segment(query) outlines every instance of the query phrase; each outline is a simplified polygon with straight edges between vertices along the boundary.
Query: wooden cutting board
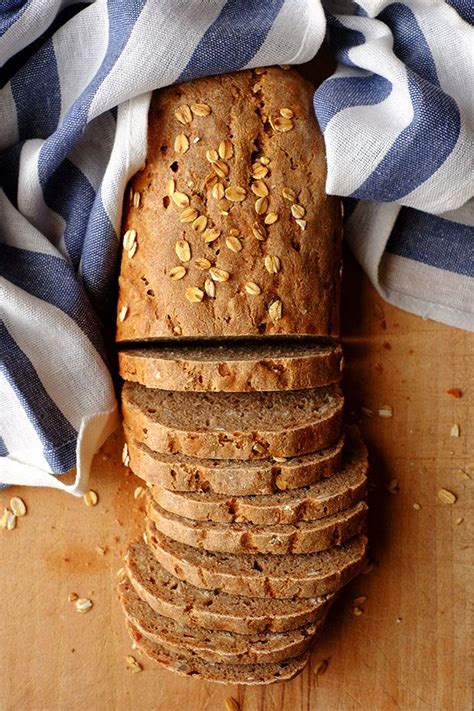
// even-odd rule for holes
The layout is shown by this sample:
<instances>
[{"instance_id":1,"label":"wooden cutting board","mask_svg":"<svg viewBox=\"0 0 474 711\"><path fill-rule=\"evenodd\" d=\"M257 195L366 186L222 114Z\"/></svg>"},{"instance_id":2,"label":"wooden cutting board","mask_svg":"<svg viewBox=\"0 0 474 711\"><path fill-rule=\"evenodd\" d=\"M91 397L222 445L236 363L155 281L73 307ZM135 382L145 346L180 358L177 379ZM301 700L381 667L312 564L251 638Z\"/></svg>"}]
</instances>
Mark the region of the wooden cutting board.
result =
<instances>
[{"instance_id":1,"label":"wooden cutting board","mask_svg":"<svg viewBox=\"0 0 474 711\"><path fill-rule=\"evenodd\" d=\"M116 574L128 539L140 531L144 504L132 496L140 482L121 465L122 438L119 432L112 436L95 459L92 487L99 495L98 505L88 509L82 501L56 491L12 488L0 493L0 504L7 504L11 495L21 494L29 509L15 531L0 531L1 589L0 620L0 711L173 711L177 709L224 711L226 697L235 697L243 711L378 711L405 710L467 711L473 707L467 600L473 587L470 518L474 454L472 428L474 336L402 312L383 303L351 260L347 264L344 293L344 341L347 367L345 379L349 418L359 422L371 452L370 535L373 570L351 584L334 610L304 673L293 681L264 688L226 687L178 677L143 660L143 672L133 673L127 669L126 655L133 654L115 594ZM73 592L93 600L94 606L88 614L78 614L68 596ZM454 505L440 504L437 492L444 487L458 497ZM359 615L353 613L355 597L366 596ZM392 418L379 417L379 408L393 407ZM327 660L326 673L317 675L320 660ZM449 434L456 423L461 430L458 438ZM448 393L455 387L463 393L459 399Z\"/></svg>"}]
</instances>

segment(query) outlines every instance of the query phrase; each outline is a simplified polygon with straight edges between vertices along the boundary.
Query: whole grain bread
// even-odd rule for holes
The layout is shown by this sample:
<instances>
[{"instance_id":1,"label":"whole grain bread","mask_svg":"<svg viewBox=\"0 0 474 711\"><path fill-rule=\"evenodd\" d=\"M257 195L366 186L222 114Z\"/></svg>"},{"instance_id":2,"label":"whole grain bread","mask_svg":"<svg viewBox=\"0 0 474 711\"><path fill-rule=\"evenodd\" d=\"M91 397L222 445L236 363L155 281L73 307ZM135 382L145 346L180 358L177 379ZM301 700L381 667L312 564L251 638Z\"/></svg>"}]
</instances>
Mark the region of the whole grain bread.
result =
<instances>
[{"instance_id":1,"label":"whole grain bread","mask_svg":"<svg viewBox=\"0 0 474 711\"><path fill-rule=\"evenodd\" d=\"M149 388L180 391L235 392L285 390L294 390L323 386L338 382L342 375L342 348L336 343L319 344L308 341L262 343L253 341L244 344L239 342L222 345L205 345L169 344L124 350L119 353L119 363L120 375L126 380L139 383Z\"/></svg>"},{"instance_id":2,"label":"whole grain bread","mask_svg":"<svg viewBox=\"0 0 474 711\"><path fill-rule=\"evenodd\" d=\"M334 443L341 434L343 398L337 386L297 391L253 393L204 393L151 390L139 384L125 382L122 393L122 409L124 421L133 436L155 451L218 459L260 459L271 456L294 456L316 451Z\"/></svg>"},{"instance_id":3,"label":"whole grain bread","mask_svg":"<svg viewBox=\"0 0 474 711\"><path fill-rule=\"evenodd\" d=\"M179 654L183 649L204 660L212 663L247 664L277 663L301 654L307 650L324 621L323 617L303 627L281 633L267 633L248 635L241 635L225 631L211 630L186 625L157 613L144 601L139 596L128 579L124 578L119 584L118 588L121 603L125 616L140 633L154 643L161 644Z\"/></svg>"},{"instance_id":4,"label":"whole grain bread","mask_svg":"<svg viewBox=\"0 0 474 711\"><path fill-rule=\"evenodd\" d=\"M269 553L277 555L313 553L337 546L356 535L365 531L367 506L364 502L360 502L353 507L333 515L311 521L302 521L291 524L257 525L250 523L223 523L192 520L166 511L150 498L146 513L158 530L169 538L205 551L242 554Z\"/></svg>"},{"instance_id":5,"label":"whole grain bread","mask_svg":"<svg viewBox=\"0 0 474 711\"><path fill-rule=\"evenodd\" d=\"M167 645L154 643L144 636L138 630L132 623L126 622L127 627L135 648L149 659L169 670L184 676L197 677L212 682L226 684L253 685L264 685L291 679L303 670L309 659L310 652L306 651L298 657L289 659L276 664L262 664L240 665L224 663L209 663L192 654L189 650L182 649L179 654Z\"/></svg>"},{"instance_id":6,"label":"whole grain bread","mask_svg":"<svg viewBox=\"0 0 474 711\"><path fill-rule=\"evenodd\" d=\"M188 626L225 631L243 635L254 634L279 633L309 625L323 618L327 613L336 595L326 595L309 598L281 599L256 599L236 594L228 594L217 588L207 589L187 583L171 574L162 567L151 550L143 541L139 540L130 544L125 557L125 572L140 598L159 614L168 617Z\"/></svg>"},{"instance_id":7,"label":"whole grain bread","mask_svg":"<svg viewBox=\"0 0 474 711\"><path fill-rule=\"evenodd\" d=\"M124 210L124 247L121 266L117 329L117 341L143 341L148 339L294 335L338 335L341 217L339 200L325 193L326 167L324 144L313 110L313 87L294 71L272 67L257 75L254 70L204 78L163 89L153 95L149 116L148 152L145 166L132 179Z\"/></svg>"},{"instance_id":8,"label":"whole grain bread","mask_svg":"<svg viewBox=\"0 0 474 711\"><path fill-rule=\"evenodd\" d=\"M148 520L146 528L147 541L160 564L173 575L196 586L211 589L219 589L231 594L267 598L313 597L336 592L360 572L364 564L367 540L365 536L359 535L340 546L316 553L280 555L264 554L242 555L204 551L173 540L160 533L152 521Z\"/></svg>"},{"instance_id":9,"label":"whole grain bread","mask_svg":"<svg viewBox=\"0 0 474 711\"><path fill-rule=\"evenodd\" d=\"M298 521L309 521L332 515L351 507L365 496L367 485L367 451L360 438L352 438L346 443L343 467L340 471L325 479L306 487L265 495L238 496L215 493L211 490L206 492L174 491L155 484L150 489L154 500L164 509L172 513L199 521L229 522L250 522L262 525L294 523ZM235 478L241 478L242 474L239 470L235 470Z\"/></svg>"},{"instance_id":10,"label":"whole grain bread","mask_svg":"<svg viewBox=\"0 0 474 711\"><path fill-rule=\"evenodd\" d=\"M265 459L245 461L218 459L205 459L178 454L160 453L154 452L144 444L135 439L129 428L125 427L125 432L131 469L138 476L150 483L173 491L211 492L218 495L246 496L255 494L270 495L274 493L307 486L332 475L338 470L342 462L344 437L340 438L336 444L317 452L291 458Z\"/></svg>"}]
</instances>

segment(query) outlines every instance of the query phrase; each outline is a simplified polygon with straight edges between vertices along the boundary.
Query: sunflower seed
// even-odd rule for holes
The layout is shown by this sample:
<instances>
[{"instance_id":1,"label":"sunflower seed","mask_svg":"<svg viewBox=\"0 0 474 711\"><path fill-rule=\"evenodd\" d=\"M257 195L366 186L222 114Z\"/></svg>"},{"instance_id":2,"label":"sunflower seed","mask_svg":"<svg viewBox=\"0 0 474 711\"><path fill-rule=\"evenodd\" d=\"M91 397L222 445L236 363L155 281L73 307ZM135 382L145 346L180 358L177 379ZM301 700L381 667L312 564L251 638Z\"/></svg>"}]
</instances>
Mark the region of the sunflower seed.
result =
<instances>
[{"instance_id":1,"label":"sunflower seed","mask_svg":"<svg viewBox=\"0 0 474 711\"><path fill-rule=\"evenodd\" d=\"M259 180L251 185L251 189L253 193L259 197L264 197L268 196L269 191L265 183L261 180Z\"/></svg>"},{"instance_id":2,"label":"sunflower seed","mask_svg":"<svg viewBox=\"0 0 474 711\"><path fill-rule=\"evenodd\" d=\"M87 507L93 507L97 505L98 501L98 496L96 492L92 490L88 490L83 496L84 503L85 503Z\"/></svg>"},{"instance_id":3,"label":"sunflower seed","mask_svg":"<svg viewBox=\"0 0 474 711\"><path fill-rule=\"evenodd\" d=\"M302 218L304 217L306 212L304 207L302 205L296 204L292 204L291 208L291 212L294 218Z\"/></svg>"},{"instance_id":4,"label":"sunflower seed","mask_svg":"<svg viewBox=\"0 0 474 711\"><path fill-rule=\"evenodd\" d=\"M205 243L210 243L214 241L220 236L221 232L221 231L215 228L207 228L203 233L203 238Z\"/></svg>"},{"instance_id":5,"label":"sunflower seed","mask_svg":"<svg viewBox=\"0 0 474 711\"><path fill-rule=\"evenodd\" d=\"M269 205L268 198L266 197L257 198L255 202L255 210L257 214L261 215L267 212Z\"/></svg>"},{"instance_id":6,"label":"sunflower seed","mask_svg":"<svg viewBox=\"0 0 474 711\"><path fill-rule=\"evenodd\" d=\"M210 149L206 151L206 158L209 162L213 163L219 159L219 155L217 151L214 149Z\"/></svg>"},{"instance_id":7,"label":"sunflower seed","mask_svg":"<svg viewBox=\"0 0 474 711\"><path fill-rule=\"evenodd\" d=\"M285 118L291 118L294 116L294 112L289 108L285 108L287 107L280 109L280 115Z\"/></svg>"},{"instance_id":8,"label":"sunflower seed","mask_svg":"<svg viewBox=\"0 0 474 711\"><path fill-rule=\"evenodd\" d=\"M225 192L223 184L219 182L215 182L217 183L213 186L211 194L213 198L220 200L224 197Z\"/></svg>"},{"instance_id":9,"label":"sunflower seed","mask_svg":"<svg viewBox=\"0 0 474 711\"><path fill-rule=\"evenodd\" d=\"M265 267L269 273L275 274L279 272L281 267L281 261L279 257L275 255L267 255L264 260Z\"/></svg>"},{"instance_id":10,"label":"sunflower seed","mask_svg":"<svg viewBox=\"0 0 474 711\"><path fill-rule=\"evenodd\" d=\"M132 247L135 242L137 235L137 233L135 229L130 229L125 232L125 233L123 237L123 246L124 250L128 252Z\"/></svg>"},{"instance_id":11,"label":"sunflower seed","mask_svg":"<svg viewBox=\"0 0 474 711\"><path fill-rule=\"evenodd\" d=\"M225 160L232 158L233 154L233 146L230 140L226 139L221 141L218 148L219 157Z\"/></svg>"},{"instance_id":12,"label":"sunflower seed","mask_svg":"<svg viewBox=\"0 0 474 711\"><path fill-rule=\"evenodd\" d=\"M201 270L208 270L211 266L211 262L206 258L196 258L195 263L196 267Z\"/></svg>"},{"instance_id":13,"label":"sunflower seed","mask_svg":"<svg viewBox=\"0 0 474 711\"><path fill-rule=\"evenodd\" d=\"M259 222L255 222L252 227L252 231L255 238L260 241L264 241L266 239L267 235L266 231L263 225L262 226Z\"/></svg>"},{"instance_id":14,"label":"sunflower seed","mask_svg":"<svg viewBox=\"0 0 474 711\"><path fill-rule=\"evenodd\" d=\"M264 223L268 225L274 224L278 219L278 214L274 212L269 212L264 219Z\"/></svg>"},{"instance_id":15,"label":"sunflower seed","mask_svg":"<svg viewBox=\"0 0 474 711\"><path fill-rule=\"evenodd\" d=\"M196 209L192 207L187 207L189 208L184 209L182 213L180 214L179 219L181 223L187 223L194 222L198 218L199 214Z\"/></svg>"},{"instance_id":16,"label":"sunflower seed","mask_svg":"<svg viewBox=\"0 0 474 711\"><path fill-rule=\"evenodd\" d=\"M264 165L258 162L257 162L252 165L252 177L256 180L260 180L266 177L266 176L268 172L268 168Z\"/></svg>"},{"instance_id":17,"label":"sunflower seed","mask_svg":"<svg viewBox=\"0 0 474 711\"><path fill-rule=\"evenodd\" d=\"M122 322L124 321L128 313L129 308L127 307L129 306L124 305L120 310L118 316L119 321Z\"/></svg>"},{"instance_id":18,"label":"sunflower seed","mask_svg":"<svg viewBox=\"0 0 474 711\"><path fill-rule=\"evenodd\" d=\"M204 292L197 287L191 287L186 289L185 296L188 301L192 303L197 303L202 301L204 297Z\"/></svg>"},{"instance_id":19,"label":"sunflower seed","mask_svg":"<svg viewBox=\"0 0 474 711\"><path fill-rule=\"evenodd\" d=\"M187 272L186 268L184 266L180 265L170 269L169 274L170 278L175 281L183 279Z\"/></svg>"},{"instance_id":20,"label":"sunflower seed","mask_svg":"<svg viewBox=\"0 0 474 711\"><path fill-rule=\"evenodd\" d=\"M178 134L175 139L174 144L174 151L180 154L184 154L188 151L189 147L189 141L186 135L182 134Z\"/></svg>"},{"instance_id":21,"label":"sunflower seed","mask_svg":"<svg viewBox=\"0 0 474 711\"><path fill-rule=\"evenodd\" d=\"M220 160L218 160L212 163L212 167L214 171L218 176L222 178L227 177L229 173L229 169L227 165L224 161Z\"/></svg>"},{"instance_id":22,"label":"sunflower seed","mask_svg":"<svg viewBox=\"0 0 474 711\"><path fill-rule=\"evenodd\" d=\"M142 665L131 655L128 655L126 658L127 669L132 672L135 673L141 672L143 669Z\"/></svg>"},{"instance_id":23,"label":"sunflower seed","mask_svg":"<svg viewBox=\"0 0 474 711\"><path fill-rule=\"evenodd\" d=\"M239 239L235 236L230 236L226 237L225 242L226 246L233 252L237 253L241 251L242 248L242 244Z\"/></svg>"},{"instance_id":24,"label":"sunflower seed","mask_svg":"<svg viewBox=\"0 0 474 711\"><path fill-rule=\"evenodd\" d=\"M245 199L246 195L245 189L239 186L231 185L225 191L225 197L232 202L241 202Z\"/></svg>"},{"instance_id":25,"label":"sunflower seed","mask_svg":"<svg viewBox=\"0 0 474 711\"><path fill-rule=\"evenodd\" d=\"M292 189L285 187L282 190L282 196L287 200L293 203L297 201L297 197L295 193Z\"/></svg>"},{"instance_id":26,"label":"sunflower seed","mask_svg":"<svg viewBox=\"0 0 474 711\"><path fill-rule=\"evenodd\" d=\"M23 499L16 496L11 498L9 503L11 509L13 513L16 517L22 517L26 515L27 511L26 505Z\"/></svg>"},{"instance_id":27,"label":"sunflower seed","mask_svg":"<svg viewBox=\"0 0 474 711\"><path fill-rule=\"evenodd\" d=\"M210 298L214 298L216 293L216 289L215 284L212 280L211 278L206 278L205 282L204 287L206 293Z\"/></svg>"},{"instance_id":28,"label":"sunflower seed","mask_svg":"<svg viewBox=\"0 0 474 711\"><path fill-rule=\"evenodd\" d=\"M190 108L193 114L199 117L203 117L208 116L211 112L211 107L208 105L204 103L195 103L197 104L192 104Z\"/></svg>"},{"instance_id":29,"label":"sunflower seed","mask_svg":"<svg viewBox=\"0 0 474 711\"><path fill-rule=\"evenodd\" d=\"M133 197L133 205L135 208L139 208L141 203L141 193L137 191L138 192L134 192Z\"/></svg>"},{"instance_id":30,"label":"sunflower seed","mask_svg":"<svg viewBox=\"0 0 474 711\"><path fill-rule=\"evenodd\" d=\"M185 194L181 192L174 192L171 197L175 205L176 205L181 208L184 208L190 205L190 201L189 197Z\"/></svg>"},{"instance_id":31,"label":"sunflower seed","mask_svg":"<svg viewBox=\"0 0 474 711\"><path fill-rule=\"evenodd\" d=\"M452 492L442 487L438 492L438 499L442 504L451 505L455 504L457 500L457 496Z\"/></svg>"},{"instance_id":32,"label":"sunflower seed","mask_svg":"<svg viewBox=\"0 0 474 711\"><path fill-rule=\"evenodd\" d=\"M275 131L280 132L286 132L290 131L294 127L293 123L290 118L287 118L280 116L274 118L270 117L269 120L270 124Z\"/></svg>"},{"instance_id":33,"label":"sunflower seed","mask_svg":"<svg viewBox=\"0 0 474 711\"><path fill-rule=\"evenodd\" d=\"M209 273L213 281L221 282L225 282L229 280L230 275L228 271L216 267L212 267L209 269Z\"/></svg>"},{"instance_id":34,"label":"sunflower seed","mask_svg":"<svg viewBox=\"0 0 474 711\"><path fill-rule=\"evenodd\" d=\"M78 598L75 603L76 611L80 613L86 613L92 609L93 605L93 601L87 598Z\"/></svg>"},{"instance_id":35,"label":"sunflower seed","mask_svg":"<svg viewBox=\"0 0 474 711\"><path fill-rule=\"evenodd\" d=\"M281 319L282 315L282 303L280 299L276 299L271 302L268 308L268 312L271 319L275 322Z\"/></svg>"},{"instance_id":36,"label":"sunflower seed","mask_svg":"<svg viewBox=\"0 0 474 711\"><path fill-rule=\"evenodd\" d=\"M186 125L192 122L192 115L191 110L188 105L181 105L175 112L175 116L178 121L182 124Z\"/></svg>"},{"instance_id":37,"label":"sunflower seed","mask_svg":"<svg viewBox=\"0 0 474 711\"><path fill-rule=\"evenodd\" d=\"M261 288L254 282L249 281L244 284L244 288L247 294L252 295L257 295L261 294Z\"/></svg>"}]
</instances>

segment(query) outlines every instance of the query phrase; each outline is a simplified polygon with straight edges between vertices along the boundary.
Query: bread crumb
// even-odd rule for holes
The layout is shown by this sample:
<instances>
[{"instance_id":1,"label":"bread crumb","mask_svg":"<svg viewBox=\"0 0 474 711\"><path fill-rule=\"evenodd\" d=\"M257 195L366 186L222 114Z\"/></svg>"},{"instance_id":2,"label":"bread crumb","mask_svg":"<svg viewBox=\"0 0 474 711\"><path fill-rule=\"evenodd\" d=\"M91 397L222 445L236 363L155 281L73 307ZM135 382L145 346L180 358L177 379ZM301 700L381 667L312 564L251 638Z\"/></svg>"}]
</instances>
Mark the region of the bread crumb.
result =
<instances>
[{"instance_id":1,"label":"bread crumb","mask_svg":"<svg viewBox=\"0 0 474 711\"><path fill-rule=\"evenodd\" d=\"M464 518L462 517L458 517L460 518L456 519L455 523L456 525L460 525L464 522Z\"/></svg>"},{"instance_id":2,"label":"bread crumb","mask_svg":"<svg viewBox=\"0 0 474 711\"><path fill-rule=\"evenodd\" d=\"M458 399L462 398L462 391L458 388L451 388L446 391L448 395L452 396L453 398Z\"/></svg>"},{"instance_id":3,"label":"bread crumb","mask_svg":"<svg viewBox=\"0 0 474 711\"><path fill-rule=\"evenodd\" d=\"M133 673L137 673L143 671L143 668L141 664L136 660L134 656L130 655L129 654L126 658L127 669Z\"/></svg>"},{"instance_id":4,"label":"bread crumb","mask_svg":"<svg viewBox=\"0 0 474 711\"><path fill-rule=\"evenodd\" d=\"M461 431L460 433L460 428L459 424L453 424L450 431L450 436L453 437L460 437Z\"/></svg>"}]
</instances>

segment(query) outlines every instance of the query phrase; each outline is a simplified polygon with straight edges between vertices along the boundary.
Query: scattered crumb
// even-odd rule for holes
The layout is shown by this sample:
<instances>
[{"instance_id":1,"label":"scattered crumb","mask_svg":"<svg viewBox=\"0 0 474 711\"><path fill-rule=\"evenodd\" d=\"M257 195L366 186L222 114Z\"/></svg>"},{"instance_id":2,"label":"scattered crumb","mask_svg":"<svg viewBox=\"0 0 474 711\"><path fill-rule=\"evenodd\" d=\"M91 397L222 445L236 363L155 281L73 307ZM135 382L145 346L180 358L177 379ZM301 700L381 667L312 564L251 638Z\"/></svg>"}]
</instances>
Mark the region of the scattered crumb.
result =
<instances>
[{"instance_id":1,"label":"scattered crumb","mask_svg":"<svg viewBox=\"0 0 474 711\"><path fill-rule=\"evenodd\" d=\"M74 602L78 600L79 597L77 593L73 592L71 592L68 597L68 599L70 602Z\"/></svg>"},{"instance_id":2,"label":"scattered crumb","mask_svg":"<svg viewBox=\"0 0 474 711\"><path fill-rule=\"evenodd\" d=\"M97 505L98 501L98 493L92 490L88 490L84 495L83 498L84 502L87 507L93 507Z\"/></svg>"},{"instance_id":3,"label":"scattered crumb","mask_svg":"<svg viewBox=\"0 0 474 711\"><path fill-rule=\"evenodd\" d=\"M419 511L421 510L421 505L419 503L415 502L414 504L413 502L413 506L414 510Z\"/></svg>"},{"instance_id":4,"label":"scattered crumb","mask_svg":"<svg viewBox=\"0 0 474 711\"><path fill-rule=\"evenodd\" d=\"M372 572L373 571L375 566L373 562L371 561L369 561L364 568L361 573L362 575L366 575Z\"/></svg>"},{"instance_id":5,"label":"scattered crumb","mask_svg":"<svg viewBox=\"0 0 474 711\"><path fill-rule=\"evenodd\" d=\"M462 391L458 388L451 388L446 391L448 395L452 396L453 398L458 399L462 398Z\"/></svg>"},{"instance_id":6,"label":"scattered crumb","mask_svg":"<svg viewBox=\"0 0 474 711\"><path fill-rule=\"evenodd\" d=\"M460 437L460 435L461 433L459 424L453 424L451 428L450 433L451 437Z\"/></svg>"},{"instance_id":7,"label":"scattered crumb","mask_svg":"<svg viewBox=\"0 0 474 711\"><path fill-rule=\"evenodd\" d=\"M129 654L126 658L127 669L133 673L137 673L143 671L143 668L141 664L136 660L134 656L130 655Z\"/></svg>"},{"instance_id":8,"label":"scattered crumb","mask_svg":"<svg viewBox=\"0 0 474 711\"><path fill-rule=\"evenodd\" d=\"M361 616L363 613L363 609L357 606L356 605L353 609L353 615L356 616Z\"/></svg>"},{"instance_id":9,"label":"scattered crumb","mask_svg":"<svg viewBox=\"0 0 474 711\"><path fill-rule=\"evenodd\" d=\"M99 555L104 555L106 554L108 550L107 546L98 546L97 545L96 550Z\"/></svg>"},{"instance_id":10,"label":"scattered crumb","mask_svg":"<svg viewBox=\"0 0 474 711\"><path fill-rule=\"evenodd\" d=\"M442 487L438 492L437 496L439 501L443 504L450 505L455 504L457 500L457 496L452 492Z\"/></svg>"},{"instance_id":11,"label":"scattered crumb","mask_svg":"<svg viewBox=\"0 0 474 711\"><path fill-rule=\"evenodd\" d=\"M364 406L361 406L361 411L364 415L368 417L372 417L374 416L374 412L370 409Z\"/></svg>"},{"instance_id":12,"label":"scattered crumb","mask_svg":"<svg viewBox=\"0 0 474 711\"><path fill-rule=\"evenodd\" d=\"M398 493L400 489L399 481L397 478L393 478L386 486L387 490L392 494L396 494Z\"/></svg>"},{"instance_id":13,"label":"scattered crumb","mask_svg":"<svg viewBox=\"0 0 474 711\"><path fill-rule=\"evenodd\" d=\"M93 605L93 601L87 598L78 598L75 603L76 611L84 614L88 612L92 609Z\"/></svg>"},{"instance_id":14,"label":"scattered crumb","mask_svg":"<svg viewBox=\"0 0 474 711\"><path fill-rule=\"evenodd\" d=\"M388 405L383 405L378 411L378 415L381 417L385 418L389 418L393 417L393 410L392 406Z\"/></svg>"},{"instance_id":15,"label":"scattered crumb","mask_svg":"<svg viewBox=\"0 0 474 711\"><path fill-rule=\"evenodd\" d=\"M315 670L315 675L318 676L323 675L326 671L328 667L329 662L328 659L322 659L316 663Z\"/></svg>"},{"instance_id":16,"label":"scattered crumb","mask_svg":"<svg viewBox=\"0 0 474 711\"><path fill-rule=\"evenodd\" d=\"M391 344L387 341L385 342L383 342L383 348L390 351L392 348Z\"/></svg>"},{"instance_id":17,"label":"scattered crumb","mask_svg":"<svg viewBox=\"0 0 474 711\"><path fill-rule=\"evenodd\" d=\"M402 622L402 618L401 617L397 617L396 620L397 623L401 623Z\"/></svg>"},{"instance_id":18,"label":"scattered crumb","mask_svg":"<svg viewBox=\"0 0 474 711\"><path fill-rule=\"evenodd\" d=\"M455 523L456 525L460 525L464 522L464 518L462 517L460 517L456 519Z\"/></svg>"},{"instance_id":19,"label":"scattered crumb","mask_svg":"<svg viewBox=\"0 0 474 711\"><path fill-rule=\"evenodd\" d=\"M353 599L353 604L356 606L360 606L364 604L367 600L367 596L363 595L361 596L359 596Z\"/></svg>"}]
</instances>

